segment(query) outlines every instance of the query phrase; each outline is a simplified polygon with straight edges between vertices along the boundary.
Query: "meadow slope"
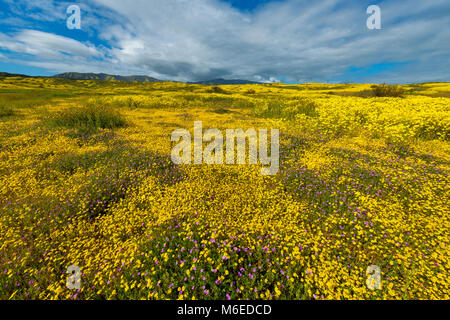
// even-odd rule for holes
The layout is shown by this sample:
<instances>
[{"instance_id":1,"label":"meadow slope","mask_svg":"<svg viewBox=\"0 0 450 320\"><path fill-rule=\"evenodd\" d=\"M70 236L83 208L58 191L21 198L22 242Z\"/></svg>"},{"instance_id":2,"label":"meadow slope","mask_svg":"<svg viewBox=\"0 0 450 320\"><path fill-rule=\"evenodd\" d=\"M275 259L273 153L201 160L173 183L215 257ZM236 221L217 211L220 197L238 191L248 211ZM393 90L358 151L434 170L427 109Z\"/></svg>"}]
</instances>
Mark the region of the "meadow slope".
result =
<instances>
[{"instance_id":1,"label":"meadow slope","mask_svg":"<svg viewBox=\"0 0 450 320\"><path fill-rule=\"evenodd\" d=\"M401 299L450 299L449 257L450 83L431 83L402 86L403 93L397 97L376 97L370 84L240 85L218 87L176 83L135 83L22 78L3 78L0 85L0 299ZM247 128L280 129L281 168L276 176L261 176L259 165L174 165L170 159L172 131L179 128L193 129L194 121L203 121L203 128ZM76 264L82 271L82 290L73 291L66 288L67 268ZM382 290L368 290L366 270L372 264L381 268Z\"/></svg>"}]
</instances>

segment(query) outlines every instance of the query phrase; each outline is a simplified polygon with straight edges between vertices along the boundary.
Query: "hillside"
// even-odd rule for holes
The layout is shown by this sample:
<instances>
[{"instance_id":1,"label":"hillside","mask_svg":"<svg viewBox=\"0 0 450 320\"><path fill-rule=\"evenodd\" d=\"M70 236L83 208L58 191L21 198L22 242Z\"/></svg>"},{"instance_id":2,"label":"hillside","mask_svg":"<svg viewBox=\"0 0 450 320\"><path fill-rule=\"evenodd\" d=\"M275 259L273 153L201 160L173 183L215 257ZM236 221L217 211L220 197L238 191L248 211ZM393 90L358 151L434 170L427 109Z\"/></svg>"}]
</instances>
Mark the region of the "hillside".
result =
<instances>
[{"instance_id":1,"label":"hillside","mask_svg":"<svg viewBox=\"0 0 450 320\"><path fill-rule=\"evenodd\" d=\"M14 74L6 72L0 72L0 78L11 77L18 77L31 78L32 76L25 75L21 74Z\"/></svg>"},{"instance_id":2,"label":"hillside","mask_svg":"<svg viewBox=\"0 0 450 320\"><path fill-rule=\"evenodd\" d=\"M101 73L97 74L93 73L85 73L67 72L59 74L52 76L55 78L59 78L77 80L104 80L109 81L114 80L118 81L135 82L160 82L161 80L152 77L140 75L124 76L116 75L112 75Z\"/></svg>"}]
</instances>

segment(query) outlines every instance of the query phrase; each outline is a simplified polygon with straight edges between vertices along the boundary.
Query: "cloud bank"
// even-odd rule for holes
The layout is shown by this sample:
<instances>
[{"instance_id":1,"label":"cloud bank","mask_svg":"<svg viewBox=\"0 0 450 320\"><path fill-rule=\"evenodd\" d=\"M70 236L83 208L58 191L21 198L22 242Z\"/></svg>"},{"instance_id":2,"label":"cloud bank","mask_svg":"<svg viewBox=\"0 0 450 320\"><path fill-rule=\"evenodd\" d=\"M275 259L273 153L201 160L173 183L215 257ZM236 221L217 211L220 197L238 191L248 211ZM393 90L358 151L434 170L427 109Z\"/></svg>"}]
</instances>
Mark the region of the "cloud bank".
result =
<instances>
[{"instance_id":1,"label":"cloud bank","mask_svg":"<svg viewBox=\"0 0 450 320\"><path fill-rule=\"evenodd\" d=\"M214 0L94 0L82 3L82 30L52 32L52 25L65 26L65 10L71 3L42 0L31 2L22 0L14 2L7 0L11 12L4 19L8 28L0 28L0 59L25 64L56 72L66 71L119 73L124 75L145 74L158 78L185 81L193 81L217 78L240 78L259 81L314 82L377 82L400 83L428 81L450 81L450 33L447 27L450 23L450 2L446 0L421 1L417 0L378 2L382 15L382 30L369 30L366 26L366 9L372 2L349 0L330 0L318 1L292 0L269 2L252 11L241 11L225 2Z\"/></svg>"}]
</instances>

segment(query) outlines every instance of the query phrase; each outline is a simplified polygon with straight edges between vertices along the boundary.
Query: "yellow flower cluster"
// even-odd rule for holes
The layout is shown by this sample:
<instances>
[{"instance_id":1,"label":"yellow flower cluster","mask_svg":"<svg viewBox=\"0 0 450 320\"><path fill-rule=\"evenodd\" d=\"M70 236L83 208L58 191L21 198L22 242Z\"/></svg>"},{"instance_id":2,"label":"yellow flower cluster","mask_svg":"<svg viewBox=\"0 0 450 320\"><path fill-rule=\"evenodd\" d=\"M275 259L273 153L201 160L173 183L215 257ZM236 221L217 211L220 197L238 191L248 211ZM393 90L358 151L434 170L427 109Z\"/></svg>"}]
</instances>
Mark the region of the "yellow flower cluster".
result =
<instances>
[{"instance_id":1,"label":"yellow flower cluster","mask_svg":"<svg viewBox=\"0 0 450 320\"><path fill-rule=\"evenodd\" d=\"M0 299L450 299L449 200L449 109L449 84L430 84L405 86L409 93L403 98L362 97L357 93L370 89L371 85L248 85L215 87L172 83L133 84L113 82L109 85L93 81L70 82L51 79L0 79L0 92L5 92L14 112L0 119ZM280 128L280 170L276 176L261 176L259 165L174 165L170 159L172 130L180 128L192 130L194 121L203 121L203 128ZM85 103L99 103L117 109L127 120L127 127L86 131L48 125L44 119L49 115ZM72 265L80 267L81 288L76 290L67 289L67 268ZM380 267L381 289L368 289L366 269L371 265Z\"/></svg>"}]
</instances>

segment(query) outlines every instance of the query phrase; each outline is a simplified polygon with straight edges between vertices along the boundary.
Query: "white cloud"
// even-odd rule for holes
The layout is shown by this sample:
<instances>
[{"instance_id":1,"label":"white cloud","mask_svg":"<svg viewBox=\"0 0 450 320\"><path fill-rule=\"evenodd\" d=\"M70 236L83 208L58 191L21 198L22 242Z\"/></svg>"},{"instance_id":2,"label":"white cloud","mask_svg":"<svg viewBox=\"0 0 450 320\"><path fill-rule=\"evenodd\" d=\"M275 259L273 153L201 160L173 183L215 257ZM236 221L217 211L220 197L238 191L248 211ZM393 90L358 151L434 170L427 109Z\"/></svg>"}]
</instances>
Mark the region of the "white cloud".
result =
<instances>
[{"instance_id":1,"label":"white cloud","mask_svg":"<svg viewBox=\"0 0 450 320\"><path fill-rule=\"evenodd\" d=\"M92 45L87 45L73 39L49 33L33 30L23 30L12 38L5 35L0 34L0 47L16 52L29 54L46 59L51 58L61 58L67 54L75 56L87 58L90 57L100 57L102 54Z\"/></svg>"},{"instance_id":2,"label":"white cloud","mask_svg":"<svg viewBox=\"0 0 450 320\"><path fill-rule=\"evenodd\" d=\"M43 0L23 1L25 0L2 0L8 3L10 9L17 17L26 18L43 21L54 21L60 19L64 19L65 15L65 8L71 3L63 1Z\"/></svg>"}]
</instances>

